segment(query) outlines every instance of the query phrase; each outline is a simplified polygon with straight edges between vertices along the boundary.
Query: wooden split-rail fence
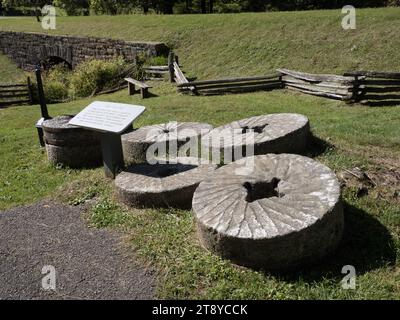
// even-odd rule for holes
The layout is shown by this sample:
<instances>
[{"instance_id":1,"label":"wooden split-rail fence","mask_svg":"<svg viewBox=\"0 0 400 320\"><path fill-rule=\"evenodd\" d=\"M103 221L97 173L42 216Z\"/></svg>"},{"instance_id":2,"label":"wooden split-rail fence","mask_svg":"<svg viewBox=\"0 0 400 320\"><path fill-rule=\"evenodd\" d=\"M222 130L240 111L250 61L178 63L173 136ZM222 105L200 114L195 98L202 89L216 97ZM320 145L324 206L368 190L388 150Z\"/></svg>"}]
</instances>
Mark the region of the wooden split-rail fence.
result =
<instances>
[{"instance_id":1,"label":"wooden split-rail fence","mask_svg":"<svg viewBox=\"0 0 400 320\"><path fill-rule=\"evenodd\" d=\"M368 71L356 71L346 72L343 76L305 73L284 69L278 69L282 76L282 81L286 88L308 94L326 97L328 98L339 99L349 103L360 103L370 105L400 105L400 73Z\"/></svg>"},{"instance_id":2,"label":"wooden split-rail fence","mask_svg":"<svg viewBox=\"0 0 400 320\"><path fill-rule=\"evenodd\" d=\"M344 73L345 76L352 76L358 79L359 87L359 93L356 98L356 101L365 104L373 106L386 105L400 105L400 73L388 72L364 71L353 71Z\"/></svg>"},{"instance_id":3,"label":"wooden split-rail fence","mask_svg":"<svg viewBox=\"0 0 400 320\"><path fill-rule=\"evenodd\" d=\"M305 73L284 69L279 69L277 70L281 75L281 79L284 87L288 89L297 91L302 93L324 97L342 100L348 102L353 102L357 101L360 94L361 94L361 90L360 86L365 77L363 76L342 76L327 74L315 74Z\"/></svg>"},{"instance_id":4,"label":"wooden split-rail fence","mask_svg":"<svg viewBox=\"0 0 400 320\"><path fill-rule=\"evenodd\" d=\"M282 83L280 79L280 74L276 73L270 75L251 77L243 77L219 79L214 80L196 81L189 81L184 74L179 64L178 57L173 54L175 53L170 53L168 67L169 65L170 81L177 83L178 91L184 93L188 93L196 95L216 95L229 93L249 92L263 90L270 90L278 88L282 88Z\"/></svg>"},{"instance_id":5,"label":"wooden split-rail fence","mask_svg":"<svg viewBox=\"0 0 400 320\"><path fill-rule=\"evenodd\" d=\"M144 79L142 80L152 80L150 81L164 80L164 76L168 74L169 72L169 70L168 65L164 66L160 65L162 66L147 66L143 67L144 75Z\"/></svg>"},{"instance_id":6,"label":"wooden split-rail fence","mask_svg":"<svg viewBox=\"0 0 400 320\"><path fill-rule=\"evenodd\" d=\"M9 106L14 105L28 104L32 104L33 102L32 86L29 76L27 79L27 83L9 84L4 84L0 85L0 108Z\"/></svg>"},{"instance_id":7,"label":"wooden split-rail fence","mask_svg":"<svg viewBox=\"0 0 400 320\"><path fill-rule=\"evenodd\" d=\"M268 75L252 77L242 77L210 80L198 81L189 81L182 71L178 61L178 57L172 52L169 54L168 63L169 77L171 82L176 82L177 86L179 92L197 95L216 95L228 93L245 92L285 88L307 94L345 101L347 103L353 103L357 102L372 105L388 105L395 104L400 105L400 73L388 72L362 71L357 71L347 72L343 75L323 74L314 74L301 72L285 69L277 69L275 73Z\"/></svg>"},{"instance_id":8,"label":"wooden split-rail fence","mask_svg":"<svg viewBox=\"0 0 400 320\"><path fill-rule=\"evenodd\" d=\"M252 77L244 77L220 79L214 80L198 81L183 83L177 85L179 91L184 92L191 92L200 95L216 95L230 93L252 92L262 90L271 90L273 89L282 88L282 85L279 74L271 74L271 75Z\"/></svg>"}]
</instances>

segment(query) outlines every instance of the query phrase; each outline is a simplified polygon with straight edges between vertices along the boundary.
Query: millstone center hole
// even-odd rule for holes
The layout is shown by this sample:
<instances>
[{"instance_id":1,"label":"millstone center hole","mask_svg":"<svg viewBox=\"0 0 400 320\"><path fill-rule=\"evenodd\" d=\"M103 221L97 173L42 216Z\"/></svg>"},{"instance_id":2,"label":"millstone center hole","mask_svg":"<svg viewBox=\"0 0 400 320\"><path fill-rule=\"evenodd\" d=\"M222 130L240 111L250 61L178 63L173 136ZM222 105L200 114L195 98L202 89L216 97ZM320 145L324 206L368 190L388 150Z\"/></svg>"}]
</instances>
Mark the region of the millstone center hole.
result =
<instances>
[{"instance_id":1,"label":"millstone center hole","mask_svg":"<svg viewBox=\"0 0 400 320\"><path fill-rule=\"evenodd\" d=\"M270 181L265 181L253 183L247 182L244 183L243 186L247 191L247 195L245 200L248 202L253 202L260 199L275 197L279 197L280 195L278 190L277 189L280 179L276 178L274 178Z\"/></svg>"},{"instance_id":2,"label":"millstone center hole","mask_svg":"<svg viewBox=\"0 0 400 320\"><path fill-rule=\"evenodd\" d=\"M267 124L263 125L250 127L248 126L242 127L242 134L244 134L248 132L252 131L259 134L263 132L264 128L269 124Z\"/></svg>"},{"instance_id":3,"label":"millstone center hole","mask_svg":"<svg viewBox=\"0 0 400 320\"><path fill-rule=\"evenodd\" d=\"M178 168L174 167L164 167L157 170L157 175L160 177L166 177L171 176L177 173L178 173Z\"/></svg>"}]
</instances>

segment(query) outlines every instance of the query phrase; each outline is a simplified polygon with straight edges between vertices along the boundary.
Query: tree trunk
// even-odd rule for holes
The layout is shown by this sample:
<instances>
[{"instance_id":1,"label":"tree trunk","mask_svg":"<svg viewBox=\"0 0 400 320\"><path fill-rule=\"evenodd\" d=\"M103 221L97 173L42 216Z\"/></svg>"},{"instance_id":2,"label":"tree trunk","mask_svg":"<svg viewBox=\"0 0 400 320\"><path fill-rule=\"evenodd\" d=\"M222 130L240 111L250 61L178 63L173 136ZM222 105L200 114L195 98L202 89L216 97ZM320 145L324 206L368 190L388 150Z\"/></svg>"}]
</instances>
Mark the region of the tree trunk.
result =
<instances>
[{"instance_id":1,"label":"tree trunk","mask_svg":"<svg viewBox=\"0 0 400 320\"><path fill-rule=\"evenodd\" d=\"M41 17L41 11L37 8L35 8L35 14L37 22L41 22L40 15Z\"/></svg>"},{"instance_id":2,"label":"tree trunk","mask_svg":"<svg viewBox=\"0 0 400 320\"><path fill-rule=\"evenodd\" d=\"M173 14L173 5L174 5L172 1L168 1L165 6L164 9L164 14Z\"/></svg>"},{"instance_id":3,"label":"tree trunk","mask_svg":"<svg viewBox=\"0 0 400 320\"><path fill-rule=\"evenodd\" d=\"M214 1L213 0L209 0L209 12L212 13L213 13L213 7Z\"/></svg>"},{"instance_id":4,"label":"tree trunk","mask_svg":"<svg viewBox=\"0 0 400 320\"><path fill-rule=\"evenodd\" d=\"M207 13L206 6L206 0L201 0L201 13L203 14Z\"/></svg>"},{"instance_id":5,"label":"tree trunk","mask_svg":"<svg viewBox=\"0 0 400 320\"><path fill-rule=\"evenodd\" d=\"M41 14L41 9L39 5L39 1L37 1L39 0L35 1L35 8L34 10L37 22L41 22L40 18Z\"/></svg>"},{"instance_id":6,"label":"tree trunk","mask_svg":"<svg viewBox=\"0 0 400 320\"><path fill-rule=\"evenodd\" d=\"M149 5L148 1L142 1L142 5L143 13L146 14L149 12Z\"/></svg>"}]
</instances>

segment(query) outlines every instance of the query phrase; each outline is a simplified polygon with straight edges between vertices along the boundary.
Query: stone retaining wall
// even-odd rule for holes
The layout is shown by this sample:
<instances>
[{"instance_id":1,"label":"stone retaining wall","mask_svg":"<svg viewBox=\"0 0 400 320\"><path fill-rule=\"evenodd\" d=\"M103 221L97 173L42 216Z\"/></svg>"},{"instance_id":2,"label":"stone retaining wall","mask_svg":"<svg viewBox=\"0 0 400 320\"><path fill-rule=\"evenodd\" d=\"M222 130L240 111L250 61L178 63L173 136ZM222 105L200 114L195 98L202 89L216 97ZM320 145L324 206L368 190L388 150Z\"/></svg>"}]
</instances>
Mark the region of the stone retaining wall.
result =
<instances>
[{"instance_id":1,"label":"stone retaining wall","mask_svg":"<svg viewBox=\"0 0 400 320\"><path fill-rule=\"evenodd\" d=\"M128 61L135 61L136 56L140 53L149 56L167 55L169 50L165 44L158 42L137 42L118 40L97 38L51 35L35 33L4 31L0 31L0 50L9 57L21 68L28 70L32 70L39 61L42 62L52 57L60 58L69 63L72 68L88 58L109 59L119 55L124 57Z\"/></svg>"}]
</instances>

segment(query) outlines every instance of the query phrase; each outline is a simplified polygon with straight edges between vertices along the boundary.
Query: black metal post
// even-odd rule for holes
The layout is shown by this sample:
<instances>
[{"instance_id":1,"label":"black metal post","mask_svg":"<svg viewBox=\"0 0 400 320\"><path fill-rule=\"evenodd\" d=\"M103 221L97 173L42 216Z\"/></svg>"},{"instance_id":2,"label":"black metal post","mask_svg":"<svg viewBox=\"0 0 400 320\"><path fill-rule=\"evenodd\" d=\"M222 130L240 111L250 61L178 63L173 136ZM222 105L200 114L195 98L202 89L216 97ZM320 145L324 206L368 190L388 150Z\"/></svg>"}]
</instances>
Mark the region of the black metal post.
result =
<instances>
[{"instance_id":1,"label":"black metal post","mask_svg":"<svg viewBox=\"0 0 400 320\"><path fill-rule=\"evenodd\" d=\"M44 93L42 80L40 66L41 65L37 65L35 71L37 83L39 99L41 111L42 118L46 119L44 120L51 119L51 117L49 116L47 107Z\"/></svg>"},{"instance_id":2,"label":"black metal post","mask_svg":"<svg viewBox=\"0 0 400 320\"><path fill-rule=\"evenodd\" d=\"M36 78L37 82L38 92L39 99L41 111L41 115L42 117L36 124L40 145L43 147L45 146L45 141L44 143L42 124L44 120L51 119L49 115L46 103L43 87L42 79L41 75L40 64L38 64L35 69Z\"/></svg>"}]
</instances>

